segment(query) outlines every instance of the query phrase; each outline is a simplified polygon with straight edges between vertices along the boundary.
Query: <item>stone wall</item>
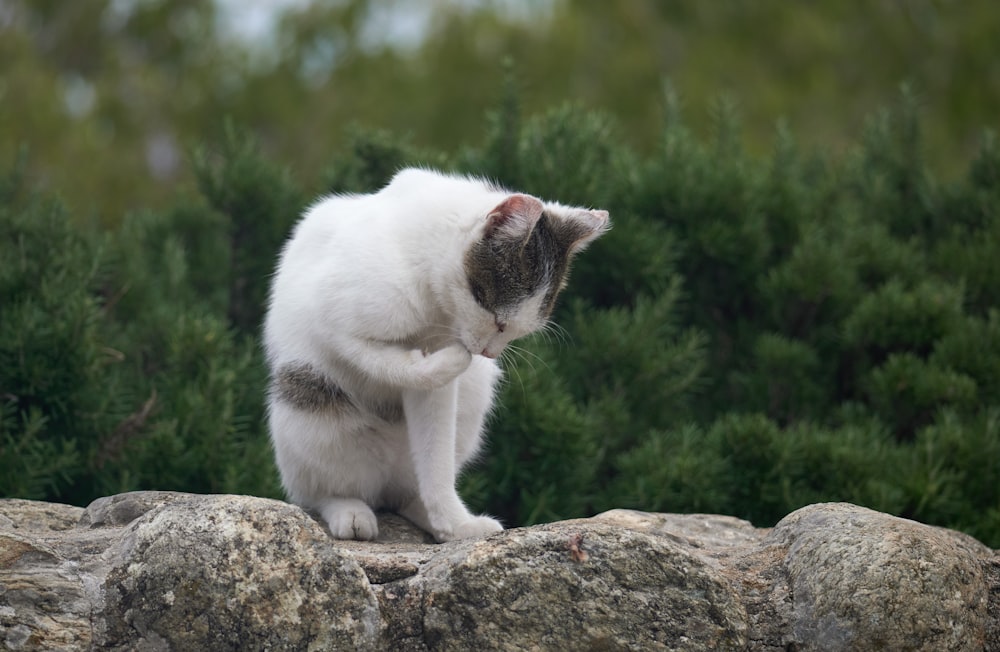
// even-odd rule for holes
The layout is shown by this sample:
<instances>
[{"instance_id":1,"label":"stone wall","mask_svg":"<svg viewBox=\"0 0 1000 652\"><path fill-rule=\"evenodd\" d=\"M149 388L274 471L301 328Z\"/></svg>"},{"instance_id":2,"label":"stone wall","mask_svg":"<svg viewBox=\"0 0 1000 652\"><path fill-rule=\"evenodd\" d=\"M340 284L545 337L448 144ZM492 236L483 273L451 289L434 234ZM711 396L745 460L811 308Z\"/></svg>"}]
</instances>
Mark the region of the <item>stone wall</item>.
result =
<instances>
[{"instance_id":1,"label":"stone wall","mask_svg":"<svg viewBox=\"0 0 1000 652\"><path fill-rule=\"evenodd\" d=\"M655 514L616 510L594 517L506 531L485 539L437 544L395 515L380 515L380 540L370 543L333 541L318 522L295 506L262 498L141 492L101 498L86 508L19 500L0 500L0 644L11 650L331 650L652 650L861 650L1000 650L1000 555L967 536L846 504L817 504L794 512L772 529L758 529L744 521L725 516Z\"/></svg>"}]
</instances>

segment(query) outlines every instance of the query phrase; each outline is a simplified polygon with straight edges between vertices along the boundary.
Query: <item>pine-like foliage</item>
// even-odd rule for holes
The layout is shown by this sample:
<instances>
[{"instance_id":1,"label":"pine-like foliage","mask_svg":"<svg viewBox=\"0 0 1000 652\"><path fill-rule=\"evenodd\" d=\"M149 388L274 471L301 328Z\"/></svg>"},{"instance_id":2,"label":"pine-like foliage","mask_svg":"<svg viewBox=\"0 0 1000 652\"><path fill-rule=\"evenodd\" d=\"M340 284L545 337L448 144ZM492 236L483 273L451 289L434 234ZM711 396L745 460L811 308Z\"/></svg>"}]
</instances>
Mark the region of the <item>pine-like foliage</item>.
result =
<instances>
[{"instance_id":1,"label":"pine-like foliage","mask_svg":"<svg viewBox=\"0 0 1000 652\"><path fill-rule=\"evenodd\" d=\"M195 158L201 196L179 198L170 210L127 216L112 233L85 227L71 209L30 192L15 170L0 185L0 465L0 494L84 503L103 493L140 488L279 494L264 425L264 373L257 337L271 270L284 237L311 194L374 191L402 165L423 164L473 173L546 198L610 209L615 228L578 259L550 329L514 345L503 360L507 373L482 461L463 477L462 491L474 505L516 525L586 515L612 507L730 513L766 525L809 502L843 500L970 532L995 547L1000 543L1000 142L989 133L965 173L944 182L923 166L917 98L905 88L897 105L871 118L857 145L839 157L801 150L781 125L770 157L752 157L743 150L734 103L722 100L712 106L713 129L703 136L686 127L677 95L668 90L661 138L645 157L624 146L613 119L571 104L531 116L521 115L516 86L509 84L499 108L488 117L485 138L451 155L418 149L392 133L355 128L344 150L333 154L321 187L305 192L232 126Z\"/></svg>"}]
</instances>

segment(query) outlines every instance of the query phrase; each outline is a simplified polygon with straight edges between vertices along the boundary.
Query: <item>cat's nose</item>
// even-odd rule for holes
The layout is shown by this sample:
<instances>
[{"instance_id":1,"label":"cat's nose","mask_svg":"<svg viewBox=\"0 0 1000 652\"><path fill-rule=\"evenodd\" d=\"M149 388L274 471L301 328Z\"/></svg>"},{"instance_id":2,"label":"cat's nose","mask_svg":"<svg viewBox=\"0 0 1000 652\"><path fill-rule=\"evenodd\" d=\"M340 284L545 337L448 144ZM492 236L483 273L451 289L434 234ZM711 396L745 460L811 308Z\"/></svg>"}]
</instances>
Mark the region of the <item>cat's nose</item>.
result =
<instances>
[{"instance_id":1,"label":"cat's nose","mask_svg":"<svg viewBox=\"0 0 1000 652\"><path fill-rule=\"evenodd\" d=\"M481 355L487 358L491 359L495 359L496 355L492 354L485 348L481 351Z\"/></svg>"}]
</instances>

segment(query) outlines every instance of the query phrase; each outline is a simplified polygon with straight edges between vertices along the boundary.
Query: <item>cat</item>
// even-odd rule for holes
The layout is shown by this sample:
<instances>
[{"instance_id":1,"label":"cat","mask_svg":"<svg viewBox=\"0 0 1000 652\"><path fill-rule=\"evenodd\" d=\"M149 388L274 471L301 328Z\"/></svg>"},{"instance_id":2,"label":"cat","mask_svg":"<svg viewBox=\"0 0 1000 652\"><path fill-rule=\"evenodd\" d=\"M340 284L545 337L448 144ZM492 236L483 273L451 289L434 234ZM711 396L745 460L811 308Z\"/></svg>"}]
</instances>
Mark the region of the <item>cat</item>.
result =
<instances>
[{"instance_id":1,"label":"cat","mask_svg":"<svg viewBox=\"0 0 1000 652\"><path fill-rule=\"evenodd\" d=\"M534 196L505 190L483 180L418 168L402 169L376 194L330 195L307 209L283 248L272 284L264 330L264 346L269 367L268 414L271 438L283 486L291 501L320 514L335 538L371 540L379 533L373 509L393 509L428 532L439 542L502 531L497 519L471 514L455 490L456 474L476 455L501 371L496 359L511 341L545 326L567 277L570 259L611 227L607 212L544 202Z\"/></svg>"}]
</instances>

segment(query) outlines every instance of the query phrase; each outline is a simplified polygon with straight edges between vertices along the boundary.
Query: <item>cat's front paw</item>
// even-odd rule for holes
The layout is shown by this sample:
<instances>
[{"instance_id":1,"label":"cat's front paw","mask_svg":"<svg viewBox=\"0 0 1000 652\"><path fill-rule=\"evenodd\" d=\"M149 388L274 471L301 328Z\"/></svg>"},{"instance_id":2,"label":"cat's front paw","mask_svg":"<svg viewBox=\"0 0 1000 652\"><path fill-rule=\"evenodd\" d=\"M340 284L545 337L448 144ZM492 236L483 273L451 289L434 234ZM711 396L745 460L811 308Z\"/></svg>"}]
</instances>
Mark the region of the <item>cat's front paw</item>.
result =
<instances>
[{"instance_id":1,"label":"cat's front paw","mask_svg":"<svg viewBox=\"0 0 1000 652\"><path fill-rule=\"evenodd\" d=\"M499 521L487 516L474 516L456 526L448 536L441 541L446 540L472 538L481 538L502 531L503 527Z\"/></svg>"},{"instance_id":2,"label":"cat's front paw","mask_svg":"<svg viewBox=\"0 0 1000 652\"><path fill-rule=\"evenodd\" d=\"M377 518L371 509L362 501L355 499L332 499L320 512L327 523L333 537L339 539L372 540L376 538L378 534Z\"/></svg>"},{"instance_id":3,"label":"cat's front paw","mask_svg":"<svg viewBox=\"0 0 1000 652\"><path fill-rule=\"evenodd\" d=\"M428 389L436 389L449 383L468 368L472 360L472 355L463 345L453 344L432 353L419 352L421 357L418 363L418 375L421 386Z\"/></svg>"}]
</instances>

